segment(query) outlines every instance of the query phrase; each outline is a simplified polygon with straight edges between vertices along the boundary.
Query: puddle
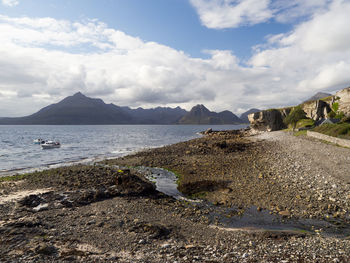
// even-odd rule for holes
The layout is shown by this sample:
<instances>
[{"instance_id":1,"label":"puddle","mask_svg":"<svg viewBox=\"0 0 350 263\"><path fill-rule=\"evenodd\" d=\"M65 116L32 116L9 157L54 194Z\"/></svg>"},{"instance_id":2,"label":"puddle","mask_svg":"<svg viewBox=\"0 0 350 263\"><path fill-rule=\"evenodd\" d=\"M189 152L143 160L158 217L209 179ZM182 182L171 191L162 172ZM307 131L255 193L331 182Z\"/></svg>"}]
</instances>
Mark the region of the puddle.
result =
<instances>
[{"instance_id":1,"label":"puddle","mask_svg":"<svg viewBox=\"0 0 350 263\"><path fill-rule=\"evenodd\" d=\"M177 178L175 174L165 169L159 168L152 168L146 167L140 166L142 167L133 168L136 170L145 175L147 179L154 183L155 183L156 187L157 190L169 196L171 196L179 200L186 199L184 195L180 192L178 191L177 186Z\"/></svg>"},{"instance_id":2,"label":"puddle","mask_svg":"<svg viewBox=\"0 0 350 263\"><path fill-rule=\"evenodd\" d=\"M215 223L228 230L235 231L235 230L254 231L284 231L300 233L318 233L324 236L330 236L342 238L350 236L350 226L345 226L341 227L328 221L311 219L289 219L279 215L271 214L269 210L264 210L258 211L257 207L253 206L247 209L242 210L235 207L232 208L217 206L205 201L200 201L186 198L182 193L177 190L177 179L174 173L161 168L138 167L136 170L145 174L148 179L156 184L157 190L165 194L173 197L179 200L187 200L199 208L205 209L210 211L209 215L207 215L211 223Z\"/></svg>"},{"instance_id":3,"label":"puddle","mask_svg":"<svg viewBox=\"0 0 350 263\"><path fill-rule=\"evenodd\" d=\"M186 198L182 193L177 190L177 178L173 172L160 168L140 167L131 168L145 175L147 179L154 183L157 190L169 196L171 196L179 200L185 200L197 208L209 211L207 217L212 227L218 227L230 231L271 231L303 233L319 234L323 236L328 236L342 238L350 236L350 225L338 224L342 222L331 222L323 220L309 219L291 219L278 215L272 213L268 210L264 210L258 211L257 207L253 206L249 208L241 209L234 207L217 206L206 201L190 199ZM126 167L112 166L118 169L130 169Z\"/></svg>"},{"instance_id":4,"label":"puddle","mask_svg":"<svg viewBox=\"0 0 350 263\"><path fill-rule=\"evenodd\" d=\"M271 214L269 210L264 210L258 211L257 207L253 206L247 209L242 210L237 208L231 208L214 206L209 203L201 205L206 205L211 211L209 215L210 221L218 225L232 231L236 230L257 231L282 231L293 232L301 234L304 233L319 234L323 236L342 238L350 237L350 226L340 226L324 220L308 219L291 219L275 214ZM240 215L236 215L238 211L242 213Z\"/></svg>"}]
</instances>

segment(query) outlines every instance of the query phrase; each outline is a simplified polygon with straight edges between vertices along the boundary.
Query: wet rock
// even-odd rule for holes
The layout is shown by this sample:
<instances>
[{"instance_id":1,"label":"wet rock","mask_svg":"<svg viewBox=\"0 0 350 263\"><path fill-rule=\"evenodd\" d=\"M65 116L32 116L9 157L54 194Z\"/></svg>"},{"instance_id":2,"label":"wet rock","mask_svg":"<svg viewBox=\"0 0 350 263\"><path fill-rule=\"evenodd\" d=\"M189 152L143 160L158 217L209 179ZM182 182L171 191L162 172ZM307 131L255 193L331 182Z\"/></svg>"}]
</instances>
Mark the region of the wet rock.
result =
<instances>
[{"instance_id":1,"label":"wet rock","mask_svg":"<svg viewBox=\"0 0 350 263\"><path fill-rule=\"evenodd\" d=\"M43 244L39 245L36 249L36 253L44 255L52 255L57 253L58 251L58 250L55 246Z\"/></svg>"},{"instance_id":2,"label":"wet rock","mask_svg":"<svg viewBox=\"0 0 350 263\"><path fill-rule=\"evenodd\" d=\"M207 135L213 132L212 128L209 128L203 133Z\"/></svg>"},{"instance_id":3,"label":"wet rock","mask_svg":"<svg viewBox=\"0 0 350 263\"><path fill-rule=\"evenodd\" d=\"M29 195L18 201L19 204L23 206L33 208L39 206L43 201L44 203L44 199L38 195Z\"/></svg>"},{"instance_id":4,"label":"wet rock","mask_svg":"<svg viewBox=\"0 0 350 263\"><path fill-rule=\"evenodd\" d=\"M134 196L146 196L158 194L155 187L154 184L153 184L145 179L133 174L131 174L129 170L124 170L124 171L117 174L116 179L116 184L117 188L121 195Z\"/></svg>"},{"instance_id":5,"label":"wet rock","mask_svg":"<svg viewBox=\"0 0 350 263\"><path fill-rule=\"evenodd\" d=\"M162 225L150 223L141 222L136 224L132 227L130 229L131 232L142 233L146 233L150 239L166 239L171 232L171 230Z\"/></svg>"}]
</instances>

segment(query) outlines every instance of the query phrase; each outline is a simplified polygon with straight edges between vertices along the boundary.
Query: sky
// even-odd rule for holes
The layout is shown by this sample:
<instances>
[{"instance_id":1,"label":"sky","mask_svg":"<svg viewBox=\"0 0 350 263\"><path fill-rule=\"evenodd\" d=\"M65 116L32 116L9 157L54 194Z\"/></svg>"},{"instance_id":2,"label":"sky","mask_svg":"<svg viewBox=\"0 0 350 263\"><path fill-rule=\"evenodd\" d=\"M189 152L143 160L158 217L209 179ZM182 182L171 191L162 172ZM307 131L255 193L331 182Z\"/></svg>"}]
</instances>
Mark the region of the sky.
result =
<instances>
[{"instance_id":1,"label":"sky","mask_svg":"<svg viewBox=\"0 0 350 263\"><path fill-rule=\"evenodd\" d=\"M90 97L101 98L107 103L123 106L151 108L159 106L180 107L190 110L195 104L203 104L213 111L230 110L238 115L251 108L265 109L296 105L318 92L333 92L350 86L350 15L350 0L49 0L0 0L0 117L11 117L29 115L50 104L58 101L79 91Z\"/></svg>"}]
</instances>

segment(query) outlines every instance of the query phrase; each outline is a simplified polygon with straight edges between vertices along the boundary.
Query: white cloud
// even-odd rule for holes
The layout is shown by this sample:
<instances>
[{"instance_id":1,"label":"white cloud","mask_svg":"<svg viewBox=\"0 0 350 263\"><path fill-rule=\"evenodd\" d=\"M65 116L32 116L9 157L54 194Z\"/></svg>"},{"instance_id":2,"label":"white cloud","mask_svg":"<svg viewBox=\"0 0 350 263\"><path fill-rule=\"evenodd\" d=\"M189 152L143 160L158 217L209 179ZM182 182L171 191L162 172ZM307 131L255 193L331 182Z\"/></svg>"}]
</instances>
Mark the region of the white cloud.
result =
<instances>
[{"instance_id":1,"label":"white cloud","mask_svg":"<svg viewBox=\"0 0 350 263\"><path fill-rule=\"evenodd\" d=\"M214 28L218 29L227 28L232 28L237 27L241 25L251 25L259 23L264 22L271 18L273 14L269 8L269 4L270 0L189 0L196 9L200 17L202 24L209 28Z\"/></svg>"},{"instance_id":2,"label":"white cloud","mask_svg":"<svg viewBox=\"0 0 350 263\"><path fill-rule=\"evenodd\" d=\"M197 12L203 25L209 28L215 29L234 28L241 26L253 25L265 22L271 19L284 23L290 22L302 17L304 18L325 10L331 1L332 0L249 0L189 0Z\"/></svg>"},{"instance_id":3,"label":"white cloud","mask_svg":"<svg viewBox=\"0 0 350 263\"><path fill-rule=\"evenodd\" d=\"M269 7L275 11L275 18L278 22L287 23L292 21L301 17L305 17L312 16L320 12L325 11L328 6L333 0L287 0L289 1L281 0L276 0L271 3L271 7Z\"/></svg>"},{"instance_id":4,"label":"white cloud","mask_svg":"<svg viewBox=\"0 0 350 263\"><path fill-rule=\"evenodd\" d=\"M262 108L277 107L296 104L319 91L333 91L350 85L350 34L347 27L349 19L350 5L349 1L334 1L328 8L316 13L308 20L298 25L290 32L270 37L255 53L246 66L230 50L206 50L210 57L206 59L193 58L181 51L153 42L146 42L141 39L111 28L105 24L95 20L75 22L57 20L50 18L10 18L6 16L0 16L0 116L26 115L78 91L91 96L98 97L121 106L126 105L135 107L180 106L188 109L195 104L202 103L216 111L228 109L237 113L252 107Z\"/></svg>"},{"instance_id":5,"label":"white cloud","mask_svg":"<svg viewBox=\"0 0 350 263\"><path fill-rule=\"evenodd\" d=\"M15 6L19 4L19 1L17 0L2 0L2 4L6 6L11 6L9 7Z\"/></svg>"},{"instance_id":6,"label":"white cloud","mask_svg":"<svg viewBox=\"0 0 350 263\"><path fill-rule=\"evenodd\" d=\"M348 1L334 1L329 7L327 11L314 15L312 19L299 25L291 32L277 36L272 36L270 42L274 47L258 52L251 60L252 67L266 67L280 75L289 75L290 81L295 83L295 91L333 89L344 87L350 84L350 75L346 73L350 65L350 33L348 29L349 20L350 4Z\"/></svg>"}]
</instances>

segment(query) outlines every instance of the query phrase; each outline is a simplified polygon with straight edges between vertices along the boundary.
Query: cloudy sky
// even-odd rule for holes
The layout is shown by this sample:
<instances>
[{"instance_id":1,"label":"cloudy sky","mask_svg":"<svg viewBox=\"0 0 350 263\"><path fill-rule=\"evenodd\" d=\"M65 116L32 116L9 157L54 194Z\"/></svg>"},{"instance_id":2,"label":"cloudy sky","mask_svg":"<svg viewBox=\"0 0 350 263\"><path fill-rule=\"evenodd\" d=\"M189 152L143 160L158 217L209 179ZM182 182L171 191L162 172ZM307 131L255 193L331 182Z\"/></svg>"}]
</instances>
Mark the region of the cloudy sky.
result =
<instances>
[{"instance_id":1,"label":"cloudy sky","mask_svg":"<svg viewBox=\"0 0 350 263\"><path fill-rule=\"evenodd\" d=\"M49 104L80 91L88 96L102 98L105 102L123 106L127 105L133 107L180 106L189 110L194 104L202 103L212 110L218 111L228 109L238 114L252 107L263 109L297 104L319 91L332 92L350 85L350 0L147 0L0 0L0 116L21 116L30 114Z\"/></svg>"}]
</instances>

